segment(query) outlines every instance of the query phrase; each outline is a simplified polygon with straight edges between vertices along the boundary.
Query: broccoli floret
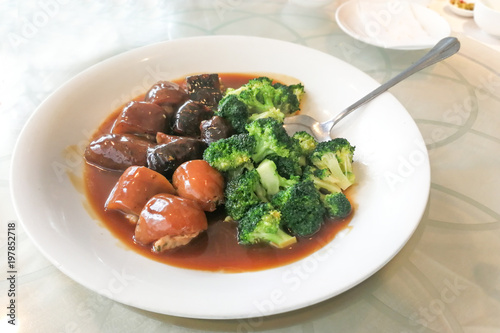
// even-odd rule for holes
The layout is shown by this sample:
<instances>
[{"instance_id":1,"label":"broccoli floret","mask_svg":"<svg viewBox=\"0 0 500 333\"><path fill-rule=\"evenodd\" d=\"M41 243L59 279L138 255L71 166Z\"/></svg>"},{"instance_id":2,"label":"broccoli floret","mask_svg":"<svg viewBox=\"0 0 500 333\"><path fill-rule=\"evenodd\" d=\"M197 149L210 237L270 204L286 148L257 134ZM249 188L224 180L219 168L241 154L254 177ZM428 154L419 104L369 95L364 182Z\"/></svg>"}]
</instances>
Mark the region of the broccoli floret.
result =
<instances>
[{"instance_id":1,"label":"broccoli floret","mask_svg":"<svg viewBox=\"0 0 500 333\"><path fill-rule=\"evenodd\" d=\"M272 86L281 93L277 94L275 101L275 105L279 105L279 109L285 114L289 114L299 110L300 108L300 102L305 92L304 86L300 83L292 85L284 85L280 83L276 83Z\"/></svg>"},{"instance_id":2,"label":"broccoli floret","mask_svg":"<svg viewBox=\"0 0 500 333\"><path fill-rule=\"evenodd\" d=\"M316 147L318 142L316 140L313 136L305 131L300 131L293 134L292 138L297 141L301 150L301 152L304 156L308 156L313 152Z\"/></svg>"},{"instance_id":3,"label":"broccoli floret","mask_svg":"<svg viewBox=\"0 0 500 333\"><path fill-rule=\"evenodd\" d=\"M276 210L268 203L262 203L251 208L243 218L238 223L238 241L240 244L249 245L260 243L268 243L279 248L287 247L296 242L296 238L286 233L280 226L280 212Z\"/></svg>"},{"instance_id":4,"label":"broccoli floret","mask_svg":"<svg viewBox=\"0 0 500 333\"><path fill-rule=\"evenodd\" d=\"M272 199L271 203L275 208L281 212L281 224L284 229L290 231L292 235L303 236L309 236L317 232L320 228L323 222L325 210L322 204L319 191L317 190L312 181L302 181L287 188L277 193Z\"/></svg>"},{"instance_id":5,"label":"broccoli floret","mask_svg":"<svg viewBox=\"0 0 500 333\"><path fill-rule=\"evenodd\" d=\"M254 162L258 163L269 155L275 154L282 157L289 157L294 149L294 143L283 127L281 123L272 118L265 118L259 119L247 124L246 128L250 136L251 136L256 140L255 149L252 158Z\"/></svg>"},{"instance_id":6,"label":"broccoli floret","mask_svg":"<svg viewBox=\"0 0 500 333\"><path fill-rule=\"evenodd\" d=\"M265 158L259 165L256 169L259 174L261 179L261 183L266 190L268 197L271 197L277 193L282 189L288 188L299 181L299 176L294 176L290 179L286 179L278 174L276 166L274 162Z\"/></svg>"},{"instance_id":7,"label":"broccoli floret","mask_svg":"<svg viewBox=\"0 0 500 333\"><path fill-rule=\"evenodd\" d=\"M280 110L273 107L266 111L259 113L255 113L251 115L248 119L249 122L251 122L258 119L267 118L272 118L277 120L278 122L283 123L285 115Z\"/></svg>"},{"instance_id":8,"label":"broccoli floret","mask_svg":"<svg viewBox=\"0 0 500 333\"><path fill-rule=\"evenodd\" d=\"M354 176L352 165L355 148L356 147L352 146L348 140L343 138L338 138L331 140L335 143L336 147L336 156L343 174L344 173L351 183L354 183L355 179L355 174Z\"/></svg>"},{"instance_id":9,"label":"broccoli floret","mask_svg":"<svg viewBox=\"0 0 500 333\"><path fill-rule=\"evenodd\" d=\"M265 117L269 116L282 121L285 116L300 109L300 101L304 93L304 88L302 84L289 85L284 85L280 83L273 84L271 79L267 77L260 77L251 80L246 84L237 89L230 88L226 90L225 96L222 100L232 95L236 96L238 99L247 105L250 117L254 114L264 114L259 117ZM282 113L282 116L277 113Z\"/></svg>"},{"instance_id":10,"label":"broccoli floret","mask_svg":"<svg viewBox=\"0 0 500 333\"><path fill-rule=\"evenodd\" d=\"M300 163L293 155L292 158L288 158L282 157L275 154L265 157L274 162L276 166L279 175L285 178L300 177L302 174L302 168Z\"/></svg>"},{"instance_id":11,"label":"broccoli floret","mask_svg":"<svg viewBox=\"0 0 500 333\"><path fill-rule=\"evenodd\" d=\"M328 169L319 169L313 166L308 165L304 169L302 180L308 180L313 181L314 185L320 192L324 194L340 192L342 191L338 184L338 179L332 176Z\"/></svg>"},{"instance_id":12,"label":"broccoli floret","mask_svg":"<svg viewBox=\"0 0 500 333\"><path fill-rule=\"evenodd\" d=\"M234 135L228 138L224 138L211 143L203 153L203 159L209 163L213 167L219 171L225 173L234 173L238 174L241 170L245 168L249 169L253 168L251 157L255 148L256 143L255 139L247 134L241 134L237 135Z\"/></svg>"},{"instance_id":13,"label":"broccoli floret","mask_svg":"<svg viewBox=\"0 0 500 333\"><path fill-rule=\"evenodd\" d=\"M323 204L329 217L332 218L338 219L347 217L350 213L352 208L350 203L344 193L340 192L335 192L337 193L332 193L325 195L322 199Z\"/></svg>"},{"instance_id":14,"label":"broccoli floret","mask_svg":"<svg viewBox=\"0 0 500 333\"><path fill-rule=\"evenodd\" d=\"M298 84L289 85L288 87L297 98L300 101L305 93L305 89L303 85L300 83L296 83Z\"/></svg>"},{"instance_id":15,"label":"broccoli floret","mask_svg":"<svg viewBox=\"0 0 500 333\"><path fill-rule=\"evenodd\" d=\"M215 112L215 114L224 118L229 122L235 134L247 133L245 127L247 123L249 116L248 107L234 95L228 95L222 99L219 103L218 108Z\"/></svg>"},{"instance_id":16,"label":"broccoli floret","mask_svg":"<svg viewBox=\"0 0 500 333\"><path fill-rule=\"evenodd\" d=\"M352 160L355 147L350 145L350 143L345 139L341 138L337 138L332 140L321 142L319 142L310 157L310 160L314 166L320 169L327 169L333 177L335 177L338 181L338 186L343 190L344 190L353 184L355 180L355 176L352 169Z\"/></svg>"},{"instance_id":17,"label":"broccoli floret","mask_svg":"<svg viewBox=\"0 0 500 333\"><path fill-rule=\"evenodd\" d=\"M271 79L266 77L261 77L249 80L246 84L236 89L228 88L225 94L226 96L233 95L247 105L251 114L267 111L274 106L274 100L275 94Z\"/></svg>"},{"instance_id":18,"label":"broccoli floret","mask_svg":"<svg viewBox=\"0 0 500 333\"><path fill-rule=\"evenodd\" d=\"M268 201L266 189L262 186L259 174L255 168L231 179L227 184L225 190L225 203L226 213L234 220L240 220L250 208L260 203Z\"/></svg>"}]
</instances>

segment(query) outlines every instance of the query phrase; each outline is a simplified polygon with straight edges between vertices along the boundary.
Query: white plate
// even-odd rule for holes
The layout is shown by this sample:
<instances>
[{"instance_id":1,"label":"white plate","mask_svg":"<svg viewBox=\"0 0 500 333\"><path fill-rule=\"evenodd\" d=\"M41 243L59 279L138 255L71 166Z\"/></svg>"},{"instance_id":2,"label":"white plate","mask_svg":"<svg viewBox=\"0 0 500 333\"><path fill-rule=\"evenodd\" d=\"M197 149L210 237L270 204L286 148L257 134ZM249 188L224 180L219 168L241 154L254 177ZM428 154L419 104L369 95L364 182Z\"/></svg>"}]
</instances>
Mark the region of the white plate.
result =
<instances>
[{"instance_id":1,"label":"white plate","mask_svg":"<svg viewBox=\"0 0 500 333\"><path fill-rule=\"evenodd\" d=\"M375 46L391 49L406 50L425 49L433 47L439 40L450 35L450 27L446 20L434 11L420 4L401 1L377 1L359 0L344 3L337 9L335 17L338 25L345 33L354 38Z\"/></svg>"},{"instance_id":2,"label":"white plate","mask_svg":"<svg viewBox=\"0 0 500 333\"><path fill-rule=\"evenodd\" d=\"M359 182L355 191L356 211L348 229L317 253L290 265L257 272L226 274L176 268L153 261L125 248L87 209L84 196L75 184L81 176L83 162L80 155L67 147L83 147L88 143L89 135L116 106L143 92L157 80L178 78L196 72L270 72L286 74L302 81L308 93L303 109L319 119L325 119L357 99L378 85L374 80L355 68L325 53L288 42L244 36L215 36L174 40L133 50L93 66L66 83L38 107L22 131L13 156L12 175L12 194L17 212L27 233L45 256L64 273L86 287L119 302L150 311L178 316L201 318L241 318L275 314L305 307L332 297L360 283L385 265L405 244L419 223L427 201L430 183L430 170L428 157L421 135L412 119L399 102L389 93L384 94L347 118L336 128L336 135L346 137L356 146L355 164Z\"/></svg>"}]
</instances>

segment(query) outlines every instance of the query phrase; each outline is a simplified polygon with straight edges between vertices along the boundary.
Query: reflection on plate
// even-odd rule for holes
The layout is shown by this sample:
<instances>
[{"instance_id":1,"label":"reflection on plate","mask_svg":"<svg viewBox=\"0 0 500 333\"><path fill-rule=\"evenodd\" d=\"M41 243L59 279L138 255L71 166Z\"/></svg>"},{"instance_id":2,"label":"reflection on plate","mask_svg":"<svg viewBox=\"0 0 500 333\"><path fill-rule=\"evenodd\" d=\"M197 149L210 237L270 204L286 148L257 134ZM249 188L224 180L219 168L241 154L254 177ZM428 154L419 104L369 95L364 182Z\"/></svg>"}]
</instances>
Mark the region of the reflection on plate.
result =
<instances>
[{"instance_id":1,"label":"reflection on plate","mask_svg":"<svg viewBox=\"0 0 500 333\"><path fill-rule=\"evenodd\" d=\"M344 3L336 10L336 20L339 26L345 33L354 38L375 46L391 49L408 50L431 48L441 39L450 35L450 27L446 20L435 12L419 4L402 1L397 2L357 0Z\"/></svg>"},{"instance_id":2,"label":"reflection on plate","mask_svg":"<svg viewBox=\"0 0 500 333\"><path fill-rule=\"evenodd\" d=\"M77 184L82 171L81 149L88 143L90 134L112 110L129 99L142 93L158 80L178 78L190 73L209 72L257 72L286 74L303 82L308 93L302 111L324 120L375 88L378 84L359 70L327 54L292 43L261 38L237 36L215 36L174 40L137 49L112 58L88 69L64 85L39 106L23 129L14 153L12 169L12 193L16 210L27 233L45 256L60 270L79 283L94 291L119 302L150 311L179 316L199 318L240 318L276 314L308 306L334 296L356 285L380 269L401 249L418 225L427 201L430 183L430 171L428 157L421 135L408 113L391 94L385 93L344 120L335 130L336 135L348 138L356 147L355 166L359 181L355 188L356 211L349 227L323 249L311 256L290 265L257 272L226 274L175 268L146 258L125 248L93 217Z\"/></svg>"}]
</instances>

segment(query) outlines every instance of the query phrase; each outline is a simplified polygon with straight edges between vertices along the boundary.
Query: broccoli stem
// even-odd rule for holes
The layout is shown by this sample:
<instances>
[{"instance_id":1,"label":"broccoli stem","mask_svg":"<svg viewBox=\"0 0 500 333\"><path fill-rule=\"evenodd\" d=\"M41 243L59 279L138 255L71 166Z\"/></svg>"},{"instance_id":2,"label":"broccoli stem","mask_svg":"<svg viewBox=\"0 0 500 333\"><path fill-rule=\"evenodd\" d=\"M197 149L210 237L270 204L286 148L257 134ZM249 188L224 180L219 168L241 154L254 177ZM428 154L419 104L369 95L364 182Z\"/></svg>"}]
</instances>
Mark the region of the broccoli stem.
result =
<instances>
[{"instance_id":1,"label":"broccoli stem","mask_svg":"<svg viewBox=\"0 0 500 333\"><path fill-rule=\"evenodd\" d=\"M333 177L337 178L339 187L343 190L347 189L352 184L346 176L342 171L337 159L335 155L333 154L326 154L322 159L322 160L330 171Z\"/></svg>"},{"instance_id":2,"label":"broccoli stem","mask_svg":"<svg viewBox=\"0 0 500 333\"><path fill-rule=\"evenodd\" d=\"M331 193L341 192L341 188L340 187L336 185L318 178L315 178L313 181L317 188L323 189Z\"/></svg>"},{"instance_id":3,"label":"broccoli stem","mask_svg":"<svg viewBox=\"0 0 500 333\"><path fill-rule=\"evenodd\" d=\"M266 189L268 197L270 198L274 195L279 192L281 188L286 188L293 185L293 184L297 183L297 180L291 179L290 180L280 176L278 173L276 164L271 160L265 158L259 165L256 169L259 174L261 181L262 186Z\"/></svg>"},{"instance_id":4,"label":"broccoli stem","mask_svg":"<svg viewBox=\"0 0 500 333\"><path fill-rule=\"evenodd\" d=\"M267 146L265 145L257 145L256 149L253 155L252 156L252 160L257 163L262 161L266 156L270 155L275 152Z\"/></svg>"},{"instance_id":5,"label":"broccoli stem","mask_svg":"<svg viewBox=\"0 0 500 333\"><path fill-rule=\"evenodd\" d=\"M271 161L266 159L260 163L256 170L257 170L261 179L261 183L266 190L269 196L273 196L275 194L279 192L280 182L277 174L276 165Z\"/></svg>"},{"instance_id":6,"label":"broccoli stem","mask_svg":"<svg viewBox=\"0 0 500 333\"><path fill-rule=\"evenodd\" d=\"M297 242L297 240L295 236L291 236L281 229L278 229L277 233L276 234L272 234L262 235L262 238L267 239L270 243L273 246L279 248L284 248L289 246Z\"/></svg>"},{"instance_id":7,"label":"broccoli stem","mask_svg":"<svg viewBox=\"0 0 500 333\"><path fill-rule=\"evenodd\" d=\"M265 188L266 187L260 186L256 186L255 191L255 193L262 203L263 202L268 202L268 194Z\"/></svg>"}]
</instances>

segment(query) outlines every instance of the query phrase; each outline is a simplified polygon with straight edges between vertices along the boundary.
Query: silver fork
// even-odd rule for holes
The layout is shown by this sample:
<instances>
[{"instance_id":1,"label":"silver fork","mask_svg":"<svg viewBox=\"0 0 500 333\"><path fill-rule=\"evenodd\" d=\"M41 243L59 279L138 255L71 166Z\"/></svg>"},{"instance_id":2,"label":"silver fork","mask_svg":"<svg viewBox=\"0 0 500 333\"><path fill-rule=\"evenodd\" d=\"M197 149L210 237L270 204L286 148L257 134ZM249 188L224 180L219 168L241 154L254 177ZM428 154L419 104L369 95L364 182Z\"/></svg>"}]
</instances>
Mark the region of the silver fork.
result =
<instances>
[{"instance_id":1,"label":"silver fork","mask_svg":"<svg viewBox=\"0 0 500 333\"><path fill-rule=\"evenodd\" d=\"M342 111L329 121L320 122L309 116L302 114L286 117L284 121L284 126L290 136L296 132L304 130L315 136L317 140L322 141L331 139L330 133L332 129L339 121L361 106L370 101L398 83L415 73L425 68L449 57L457 52L460 48L460 43L456 37L446 37L438 42L429 52L408 68L399 74L377 88L356 102Z\"/></svg>"}]
</instances>

